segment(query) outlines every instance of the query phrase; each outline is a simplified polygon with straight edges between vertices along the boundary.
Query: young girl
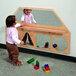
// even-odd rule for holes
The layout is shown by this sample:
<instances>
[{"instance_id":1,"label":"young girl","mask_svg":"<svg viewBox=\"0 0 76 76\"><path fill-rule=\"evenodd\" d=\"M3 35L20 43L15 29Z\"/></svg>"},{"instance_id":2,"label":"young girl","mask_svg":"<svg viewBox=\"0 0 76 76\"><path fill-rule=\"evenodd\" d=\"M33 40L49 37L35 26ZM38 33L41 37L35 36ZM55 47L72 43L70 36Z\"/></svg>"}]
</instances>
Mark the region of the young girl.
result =
<instances>
[{"instance_id":1,"label":"young girl","mask_svg":"<svg viewBox=\"0 0 76 76\"><path fill-rule=\"evenodd\" d=\"M8 51L9 57L9 61L12 62L13 62L13 64L17 66L22 64L22 62L18 60L19 53L18 48L16 44L24 44L24 42L18 39L18 32L16 28L17 27L21 25L16 23L18 22L17 21L15 16L13 15L11 15L7 17L6 20L7 31L7 35L6 46Z\"/></svg>"},{"instance_id":2,"label":"young girl","mask_svg":"<svg viewBox=\"0 0 76 76\"><path fill-rule=\"evenodd\" d=\"M24 13L21 18L21 21L25 23L36 24L36 22L31 12L33 10L29 9L24 9L23 11ZM25 43L26 45L26 39L28 35L29 44L32 45L33 45L33 43L30 36L28 32L27 31L23 40Z\"/></svg>"},{"instance_id":3,"label":"young girl","mask_svg":"<svg viewBox=\"0 0 76 76\"><path fill-rule=\"evenodd\" d=\"M36 22L31 12L33 10L29 9L24 9L23 11L24 13L21 18L21 21L26 23L30 23L35 24Z\"/></svg>"}]
</instances>

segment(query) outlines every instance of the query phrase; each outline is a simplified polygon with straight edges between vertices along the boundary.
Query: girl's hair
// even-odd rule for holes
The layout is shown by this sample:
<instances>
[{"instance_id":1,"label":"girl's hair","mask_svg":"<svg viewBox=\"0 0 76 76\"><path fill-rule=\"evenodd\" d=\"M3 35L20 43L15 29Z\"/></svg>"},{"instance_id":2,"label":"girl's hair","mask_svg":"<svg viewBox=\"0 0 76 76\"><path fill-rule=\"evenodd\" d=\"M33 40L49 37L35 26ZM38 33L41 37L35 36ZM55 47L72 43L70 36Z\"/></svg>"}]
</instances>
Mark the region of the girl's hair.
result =
<instances>
[{"instance_id":1,"label":"girl's hair","mask_svg":"<svg viewBox=\"0 0 76 76\"><path fill-rule=\"evenodd\" d=\"M6 26L8 27L12 26L15 22L15 15L9 15L6 19Z\"/></svg>"},{"instance_id":2,"label":"girl's hair","mask_svg":"<svg viewBox=\"0 0 76 76\"><path fill-rule=\"evenodd\" d=\"M27 10L25 11L30 10L32 11L32 9L23 9L23 12L26 13L24 11Z\"/></svg>"}]
</instances>

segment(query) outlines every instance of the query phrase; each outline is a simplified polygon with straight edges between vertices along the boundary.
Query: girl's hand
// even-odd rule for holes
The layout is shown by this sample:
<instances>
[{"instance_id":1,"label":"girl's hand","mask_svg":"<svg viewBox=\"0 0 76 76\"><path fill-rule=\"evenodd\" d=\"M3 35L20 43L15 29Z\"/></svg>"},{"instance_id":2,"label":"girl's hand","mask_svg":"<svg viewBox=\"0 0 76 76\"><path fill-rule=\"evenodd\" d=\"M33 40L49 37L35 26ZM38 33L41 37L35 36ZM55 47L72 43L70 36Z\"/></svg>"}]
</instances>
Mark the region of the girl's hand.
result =
<instances>
[{"instance_id":1,"label":"girl's hand","mask_svg":"<svg viewBox=\"0 0 76 76\"><path fill-rule=\"evenodd\" d=\"M19 27L23 27L24 25L24 23L19 24L22 26Z\"/></svg>"},{"instance_id":2,"label":"girl's hand","mask_svg":"<svg viewBox=\"0 0 76 76\"><path fill-rule=\"evenodd\" d=\"M22 40L20 44L24 45L24 40L23 42Z\"/></svg>"}]
</instances>

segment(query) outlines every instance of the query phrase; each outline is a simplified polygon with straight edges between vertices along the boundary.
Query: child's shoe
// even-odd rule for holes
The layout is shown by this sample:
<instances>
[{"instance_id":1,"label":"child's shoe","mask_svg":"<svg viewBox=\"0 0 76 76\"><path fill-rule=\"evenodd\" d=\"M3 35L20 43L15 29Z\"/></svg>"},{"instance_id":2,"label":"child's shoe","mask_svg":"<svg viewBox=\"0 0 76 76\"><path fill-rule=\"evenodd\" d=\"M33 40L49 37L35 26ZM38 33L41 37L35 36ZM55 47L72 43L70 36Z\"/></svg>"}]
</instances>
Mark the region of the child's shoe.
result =
<instances>
[{"instance_id":1,"label":"child's shoe","mask_svg":"<svg viewBox=\"0 0 76 76\"><path fill-rule=\"evenodd\" d=\"M16 66L19 66L23 64L21 61L18 61L12 65Z\"/></svg>"},{"instance_id":2,"label":"child's shoe","mask_svg":"<svg viewBox=\"0 0 76 76\"><path fill-rule=\"evenodd\" d=\"M31 43L30 41L30 45L33 45L32 41Z\"/></svg>"}]
</instances>

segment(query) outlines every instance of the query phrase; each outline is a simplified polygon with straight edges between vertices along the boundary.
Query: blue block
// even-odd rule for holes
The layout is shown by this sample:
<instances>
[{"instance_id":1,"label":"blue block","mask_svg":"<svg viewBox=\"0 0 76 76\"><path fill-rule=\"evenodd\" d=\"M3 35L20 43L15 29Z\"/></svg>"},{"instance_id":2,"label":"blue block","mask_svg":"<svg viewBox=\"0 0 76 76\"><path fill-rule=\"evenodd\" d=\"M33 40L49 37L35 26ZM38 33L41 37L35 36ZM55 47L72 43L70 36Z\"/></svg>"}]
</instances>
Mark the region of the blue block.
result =
<instances>
[{"instance_id":1,"label":"blue block","mask_svg":"<svg viewBox=\"0 0 76 76\"><path fill-rule=\"evenodd\" d=\"M44 68L49 67L49 66L50 65L46 64L45 63Z\"/></svg>"},{"instance_id":2,"label":"blue block","mask_svg":"<svg viewBox=\"0 0 76 76\"><path fill-rule=\"evenodd\" d=\"M39 67L39 65L35 65L38 67Z\"/></svg>"},{"instance_id":3,"label":"blue block","mask_svg":"<svg viewBox=\"0 0 76 76\"><path fill-rule=\"evenodd\" d=\"M57 46L57 44L53 44L53 47L56 48Z\"/></svg>"}]
</instances>

